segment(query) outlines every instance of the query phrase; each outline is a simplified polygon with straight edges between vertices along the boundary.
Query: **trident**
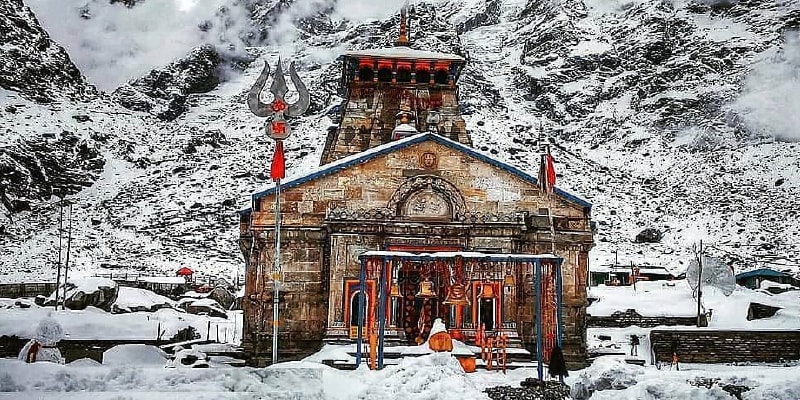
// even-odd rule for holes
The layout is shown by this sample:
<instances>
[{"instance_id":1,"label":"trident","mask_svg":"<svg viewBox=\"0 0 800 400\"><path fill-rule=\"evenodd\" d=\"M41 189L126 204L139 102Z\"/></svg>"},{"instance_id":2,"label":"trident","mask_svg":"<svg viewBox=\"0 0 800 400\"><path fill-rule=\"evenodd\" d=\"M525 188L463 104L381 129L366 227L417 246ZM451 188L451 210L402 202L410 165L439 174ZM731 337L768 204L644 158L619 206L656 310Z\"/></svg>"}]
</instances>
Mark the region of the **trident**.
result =
<instances>
[{"instance_id":1,"label":"trident","mask_svg":"<svg viewBox=\"0 0 800 400\"><path fill-rule=\"evenodd\" d=\"M265 62L264 68L248 94L247 103L252 113L259 117L271 118L265 124L266 133L275 141L275 149L270 171L270 176L276 184L275 211L275 253L272 277L273 283L273 325L272 348L272 364L277 363L278 348L279 290L281 286L280 241L281 218L280 197L281 187L280 180L285 177L285 157L282 141L289 136L291 131L284 117L293 117L302 115L308 108L310 103L310 96L306 87L300 79L292 62L289 69L291 79L299 94L299 100L293 104L287 104L284 98L288 90L279 58L270 91L273 95L273 101L269 104L263 103L260 99L260 95L265 86L270 73L269 64ZM257 274L261 276L261 270Z\"/></svg>"}]
</instances>

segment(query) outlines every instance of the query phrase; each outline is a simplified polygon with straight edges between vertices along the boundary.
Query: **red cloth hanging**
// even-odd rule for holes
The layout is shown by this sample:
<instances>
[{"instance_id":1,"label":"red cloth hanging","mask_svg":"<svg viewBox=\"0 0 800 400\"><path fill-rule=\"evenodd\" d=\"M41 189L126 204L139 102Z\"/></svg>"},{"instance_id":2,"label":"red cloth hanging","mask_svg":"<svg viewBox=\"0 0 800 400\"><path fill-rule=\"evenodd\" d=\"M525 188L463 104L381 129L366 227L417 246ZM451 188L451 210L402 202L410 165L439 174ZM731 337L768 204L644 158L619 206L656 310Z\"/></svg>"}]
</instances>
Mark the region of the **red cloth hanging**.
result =
<instances>
[{"instance_id":1,"label":"red cloth hanging","mask_svg":"<svg viewBox=\"0 0 800 400\"><path fill-rule=\"evenodd\" d=\"M539 183L542 189L545 194L552 194L555 186L556 178L556 174L554 166L554 159L550 153L549 149L548 147L547 153L541 155L539 175Z\"/></svg>"},{"instance_id":2,"label":"red cloth hanging","mask_svg":"<svg viewBox=\"0 0 800 400\"><path fill-rule=\"evenodd\" d=\"M284 152L283 145L281 140L277 140L272 162L271 166L270 177L275 181L285 178L285 157Z\"/></svg>"}]
</instances>

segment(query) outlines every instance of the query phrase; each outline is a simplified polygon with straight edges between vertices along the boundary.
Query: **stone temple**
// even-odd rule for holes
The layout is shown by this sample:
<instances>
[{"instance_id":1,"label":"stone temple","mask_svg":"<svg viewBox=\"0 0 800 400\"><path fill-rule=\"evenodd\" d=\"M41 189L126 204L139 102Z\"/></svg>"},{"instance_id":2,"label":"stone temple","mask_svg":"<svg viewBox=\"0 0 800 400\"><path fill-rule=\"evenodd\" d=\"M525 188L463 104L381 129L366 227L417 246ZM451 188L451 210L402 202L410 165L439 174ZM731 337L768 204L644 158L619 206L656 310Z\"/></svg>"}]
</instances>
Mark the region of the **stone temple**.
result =
<instances>
[{"instance_id":1,"label":"stone temple","mask_svg":"<svg viewBox=\"0 0 800 400\"><path fill-rule=\"evenodd\" d=\"M281 263L283 275L279 307L279 359L296 359L319 350L325 342L344 343L354 341L359 320L373 326L377 314L385 320L384 333L387 344L413 344L425 339L435 318L444 320L453 337L471 344L481 326L489 335L507 334L511 344L535 352L537 323L544 334L544 346L553 346L558 335L568 365L579 366L586 362L585 313L587 305L588 253L592 247L591 204L556 187L550 196L543 191L538 179L524 171L538 166L513 166L475 151L458 106L458 79L467 61L460 56L408 48L403 25L396 47L349 52L340 57L343 67L341 86L344 98L338 126L328 131L319 167L314 172L281 180ZM244 301L244 347L251 365L264 365L271 359L273 286L271 281L275 239L275 188L252 194L252 208L240 212L240 247L246 261L246 291ZM539 278L526 255L555 254L560 263L550 265L550 274ZM366 254L371 270L363 287L358 279ZM537 319L534 305L538 297L545 312ZM362 317L358 314L359 295L367 305ZM547 284L554 276L552 268L558 269L558 285ZM563 321L563 328L556 330L556 320Z\"/></svg>"}]
</instances>

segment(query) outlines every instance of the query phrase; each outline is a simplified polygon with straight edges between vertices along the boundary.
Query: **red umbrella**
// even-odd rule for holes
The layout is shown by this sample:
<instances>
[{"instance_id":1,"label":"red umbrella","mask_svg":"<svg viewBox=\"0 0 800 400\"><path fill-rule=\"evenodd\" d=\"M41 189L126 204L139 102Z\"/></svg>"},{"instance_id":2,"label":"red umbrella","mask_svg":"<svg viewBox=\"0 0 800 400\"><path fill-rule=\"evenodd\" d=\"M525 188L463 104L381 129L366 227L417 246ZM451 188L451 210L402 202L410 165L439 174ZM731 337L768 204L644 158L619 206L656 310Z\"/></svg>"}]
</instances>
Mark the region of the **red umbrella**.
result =
<instances>
[{"instance_id":1,"label":"red umbrella","mask_svg":"<svg viewBox=\"0 0 800 400\"><path fill-rule=\"evenodd\" d=\"M186 267L182 267L177 271L177 275L180 276L188 276L193 274L193 272L190 268Z\"/></svg>"}]
</instances>

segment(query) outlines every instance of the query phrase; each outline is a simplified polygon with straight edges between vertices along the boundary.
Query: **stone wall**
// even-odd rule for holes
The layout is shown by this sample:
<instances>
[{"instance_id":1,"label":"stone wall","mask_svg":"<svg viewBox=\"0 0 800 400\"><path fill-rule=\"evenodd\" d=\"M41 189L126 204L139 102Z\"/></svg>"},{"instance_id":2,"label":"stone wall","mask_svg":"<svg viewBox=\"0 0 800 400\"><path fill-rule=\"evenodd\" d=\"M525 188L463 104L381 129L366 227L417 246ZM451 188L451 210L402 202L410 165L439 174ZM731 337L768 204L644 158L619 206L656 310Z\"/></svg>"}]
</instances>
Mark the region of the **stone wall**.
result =
<instances>
[{"instance_id":1,"label":"stone wall","mask_svg":"<svg viewBox=\"0 0 800 400\"><path fill-rule=\"evenodd\" d=\"M0 298L11 298L34 297L39 295L46 296L50 296L55 290L55 282L41 282L39 283L16 283L0 284Z\"/></svg>"},{"instance_id":2,"label":"stone wall","mask_svg":"<svg viewBox=\"0 0 800 400\"><path fill-rule=\"evenodd\" d=\"M650 337L656 361L671 362L673 348L677 352L680 362L705 363L762 362L780 362L788 360L800 360L800 330L763 331L711 330L704 329L700 330L651 330Z\"/></svg>"},{"instance_id":3,"label":"stone wall","mask_svg":"<svg viewBox=\"0 0 800 400\"><path fill-rule=\"evenodd\" d=\"M629 309L626 311L617 311L608 316L597 316L587 315L587 323L589 327L618 328L633 326L645 327L645 328L661 326L695 326L697 323L697 316L643 316L639 314L633 309ZM701 326L706 321L705 316L701 316Z\"/></svg>"}]
</instances>

